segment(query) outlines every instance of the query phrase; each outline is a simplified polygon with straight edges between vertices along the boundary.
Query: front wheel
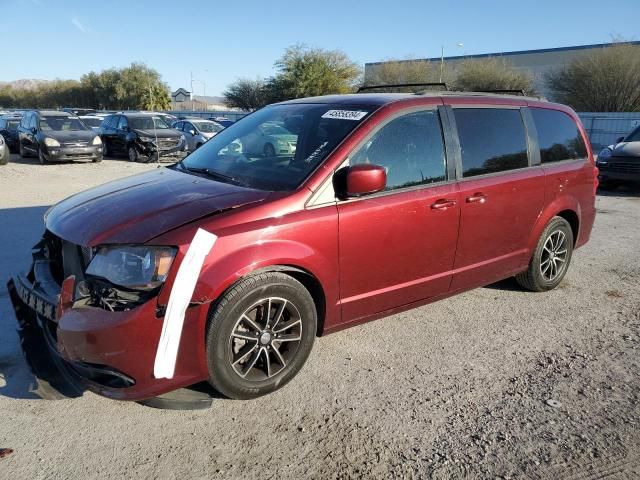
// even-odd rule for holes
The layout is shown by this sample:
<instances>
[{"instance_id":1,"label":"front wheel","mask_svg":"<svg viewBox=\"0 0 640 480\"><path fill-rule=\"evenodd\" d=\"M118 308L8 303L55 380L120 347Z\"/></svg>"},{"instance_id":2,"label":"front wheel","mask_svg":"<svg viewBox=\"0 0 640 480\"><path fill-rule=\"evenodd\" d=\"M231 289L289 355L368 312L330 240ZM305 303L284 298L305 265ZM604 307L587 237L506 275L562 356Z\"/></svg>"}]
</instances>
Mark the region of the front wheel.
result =
<instances>
[{"instance_id":1,"label":"front wheel","mask_svg":"<svg viewBox=\"0 0 640 480\"><path fill-rule=\"evenodd\" d=\"M264 147L264 153L265 157L274 157L276 156L276 152L274 147L271 143L267 143Z\"/></svg>"},{"instance_id":2,"label":"front wheel","mask_svg":"<svg viewBox=\"0 0 640 480\"><path fill-rule=\"evenodd\" d=\"M523 287L529 290L538 292L550 290L560 284L568 269L571 260L574 242L573 232L569 223L564 218L556 216L549 223L543 232L531 259L527 270L517 275L516 280Z\"/></svg>"},{"instance_id":3,"label":"front wheel","mask_svg":"<svg viewBox=\"0 0 640 480\"><path fill-rule=\"evenodd\" d=\"M130 145L127 150L128 156L128 160L131 162L137 162L139 158L139 155L135 147L136 146Z\"/></svg>"},{"instance_id":4,"label":"front wheel","mask_svg":"<svg viewBox=\"0 0 640 480\"><path fill-rule=\"evenodd\" d=\"M224 294L216 304L210 316L206 340L206 350L211 384L221 393L230 398L239 399L255 398L277 390L286 384L299 372L311 351L316 334L317 314L313 299L304 286L294 278L280 272L268 272L243 279Z\"/></svg>"},{"instance_id":5,"label":"front wheel","mask_svg":"<svg viewBox=\"0 0 640 480\"><path fill-rule=\"evenodd\" d=\"M44 154L41 148L38 148L38 158L41 165L44 165L49 163Z\"/></svg>"}]
</instances>

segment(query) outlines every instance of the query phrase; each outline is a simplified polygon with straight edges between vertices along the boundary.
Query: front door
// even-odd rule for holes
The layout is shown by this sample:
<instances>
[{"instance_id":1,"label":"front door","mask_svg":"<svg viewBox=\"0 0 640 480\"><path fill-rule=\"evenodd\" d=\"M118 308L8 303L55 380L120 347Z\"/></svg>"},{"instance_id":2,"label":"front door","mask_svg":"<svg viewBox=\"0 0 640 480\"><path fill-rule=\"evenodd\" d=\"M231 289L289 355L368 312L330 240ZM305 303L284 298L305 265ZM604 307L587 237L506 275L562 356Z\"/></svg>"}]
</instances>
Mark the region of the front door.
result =
<instances>
[{"instance_id":1,"label":"front door","mask_svg":"<svg viewBox=\"0 0 640 480\"><path fill-rule=\"evenodd\" d=\"M487 284L515 274L525 266L528 259L526 253L529 237L543 206L545 177L541 167L530 165L526 132L520 108L454 108L454 112L461 152L459 188L461 204L460 232L455 262L455 271L451 289L455 291Z\"/></svg>"},{"instance_id":2,"label":"front door","mask_svg":"<svg viewBox=\"0 0 640 480\"><path fill-rule=\"evenodd\" d=\"M387 187L384 192L338 203L340 268L340 287L343 322L349 322L447 292L450 283L458 232L459 204L455 183L448 181L445 151L440 118L436 108L400 114L387 121L349 157L350 164L369 163L384 166L387 171Z\"/></svg>"}]
</instances>

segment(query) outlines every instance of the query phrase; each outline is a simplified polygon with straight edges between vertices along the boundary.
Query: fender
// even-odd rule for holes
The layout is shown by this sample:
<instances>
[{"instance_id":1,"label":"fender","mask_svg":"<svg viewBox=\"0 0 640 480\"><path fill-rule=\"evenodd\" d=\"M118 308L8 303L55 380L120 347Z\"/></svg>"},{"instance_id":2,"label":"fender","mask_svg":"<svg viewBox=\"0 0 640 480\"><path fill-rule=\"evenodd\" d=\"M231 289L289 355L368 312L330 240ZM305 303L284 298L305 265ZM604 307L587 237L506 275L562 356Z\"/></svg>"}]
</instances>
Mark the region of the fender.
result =
<instances>
[{"instance_id":1,"label":"fender","mask_svg":"<svg viewBox=\"0 0 640 480\"><path fill-rule=\"evenodd\" d=\"M579 231L582 225L581 218L581 209L580 204L574 196L570 195L562 195L554 199L548 204L544 208L538 218L531 232L527 246L527 256L526 263L528 264L530 256L535 249L539 239L544 229L551 219L559 213L568 210L573 212L578 216L579 226ZM579 233L574 239L574 243L578 241Z\"/></svg>"}]
</instances>

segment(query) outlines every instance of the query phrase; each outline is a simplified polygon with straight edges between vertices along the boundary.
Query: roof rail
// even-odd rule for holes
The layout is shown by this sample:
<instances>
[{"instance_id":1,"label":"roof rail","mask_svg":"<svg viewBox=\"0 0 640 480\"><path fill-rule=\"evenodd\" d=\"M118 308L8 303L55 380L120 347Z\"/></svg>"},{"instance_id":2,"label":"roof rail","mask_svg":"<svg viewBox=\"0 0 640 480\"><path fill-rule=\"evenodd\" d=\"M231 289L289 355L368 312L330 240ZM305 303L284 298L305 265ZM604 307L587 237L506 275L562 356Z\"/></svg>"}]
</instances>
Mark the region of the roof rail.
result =
<instances>
[{"instance_id":1,"label":"roof rail","mask_svg":"<svg viewBox=\"0 0 640 480\"><path fill-rule=\"evenodd\" d=\"M474 91L485 93L506 94L523 96L527 96L526 90L522 89L480 89Z\"/></svg>"},{"instance_id":2,"label":"roof rail","mask_svg":"<svg viewBox=\"0 0 640 480\"><path fill-rule=\"evenodd\" d=\"M358 88L357 93L360 93L364 91L369 90L383 88L396 88L419 87L431 87L436 86L443 87L445 91L449 91L447 84L443 82L437 82L435 83L418 83L398 84L394 84L372 85L362 86Z\"/></svg>"}]
</instances>

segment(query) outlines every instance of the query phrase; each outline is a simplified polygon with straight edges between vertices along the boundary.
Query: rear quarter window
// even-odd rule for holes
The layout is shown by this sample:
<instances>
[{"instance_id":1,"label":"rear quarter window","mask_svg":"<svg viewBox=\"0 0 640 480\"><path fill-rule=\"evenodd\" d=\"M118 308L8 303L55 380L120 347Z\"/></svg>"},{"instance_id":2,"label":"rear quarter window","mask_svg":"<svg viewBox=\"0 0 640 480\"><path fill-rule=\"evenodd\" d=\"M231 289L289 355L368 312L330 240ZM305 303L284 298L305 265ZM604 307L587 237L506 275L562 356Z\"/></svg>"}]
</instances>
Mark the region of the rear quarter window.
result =
<instances>
[{"instance_id":1,"label":"rear quarter window","mask_svg":"<svg viewBox=\"0 0 640 480\"><path fill-rule=\"evenodd\" d=\"M531 108L530 110L533 118L537 133L542 163L549 163L568 160L581 159L586 158L587 154L586 146L583 138L574 120L568 115L561 111L538 108Z\"/></svg>"},{"instance_id":2,"label":"rear quarter window","mask_svg":"<svg viewBox=\"0 0 640 480\"><path fill-rule=\"evenodd\" d=\"M527 144L524 123L519 109L487 108L455 108L454 112L461 148L463 178L500 172L528 167Z\"/></svg>"}]
</instances>

